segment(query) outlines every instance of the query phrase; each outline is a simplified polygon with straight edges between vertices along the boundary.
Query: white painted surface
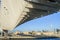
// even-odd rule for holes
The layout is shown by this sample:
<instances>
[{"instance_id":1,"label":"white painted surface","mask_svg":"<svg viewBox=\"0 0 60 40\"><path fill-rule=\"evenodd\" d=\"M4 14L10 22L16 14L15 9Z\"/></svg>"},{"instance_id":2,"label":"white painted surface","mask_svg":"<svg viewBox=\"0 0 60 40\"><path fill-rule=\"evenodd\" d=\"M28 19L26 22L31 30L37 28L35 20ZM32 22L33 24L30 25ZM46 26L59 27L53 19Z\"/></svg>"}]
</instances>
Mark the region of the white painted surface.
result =
<instances>
[{"instance_id":1,"label":"white painted surface","mask_svg":"<svg viewBox=\"0 0 60 40\"><path fill-rule=\"evenodd\" d=\"M15 28L18 23L18 22L17 22L19 18L20 18L19 22L21 19L23 19L19 17L22 16L23 13L22 13L26 5L26 2L23 0L2 0L1 3L1 7L0 20L0 27L3 29L11 30Z\"/></svg>"}]
</instances>

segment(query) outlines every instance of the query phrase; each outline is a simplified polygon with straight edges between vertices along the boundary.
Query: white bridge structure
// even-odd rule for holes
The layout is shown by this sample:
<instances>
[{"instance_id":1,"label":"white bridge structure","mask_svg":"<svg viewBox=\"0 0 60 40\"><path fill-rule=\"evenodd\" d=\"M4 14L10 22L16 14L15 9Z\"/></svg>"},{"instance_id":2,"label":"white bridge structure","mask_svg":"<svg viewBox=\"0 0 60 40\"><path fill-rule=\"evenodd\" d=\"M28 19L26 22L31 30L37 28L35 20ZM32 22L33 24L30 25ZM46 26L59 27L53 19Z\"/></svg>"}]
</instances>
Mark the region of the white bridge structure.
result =
<instances>
[{"instance_id":1,"label":"white bridge structure","mask_svg":"<svg viewBox=\"0 0 60 40\"><path fill-rule=\"evenodd\" d=\"M59 11L60 7L60 0L0 0L0 28L8 30L12 30L19 25L30 20L34 19L45 16L52 14Z\"/></svg>"}]
</instances>

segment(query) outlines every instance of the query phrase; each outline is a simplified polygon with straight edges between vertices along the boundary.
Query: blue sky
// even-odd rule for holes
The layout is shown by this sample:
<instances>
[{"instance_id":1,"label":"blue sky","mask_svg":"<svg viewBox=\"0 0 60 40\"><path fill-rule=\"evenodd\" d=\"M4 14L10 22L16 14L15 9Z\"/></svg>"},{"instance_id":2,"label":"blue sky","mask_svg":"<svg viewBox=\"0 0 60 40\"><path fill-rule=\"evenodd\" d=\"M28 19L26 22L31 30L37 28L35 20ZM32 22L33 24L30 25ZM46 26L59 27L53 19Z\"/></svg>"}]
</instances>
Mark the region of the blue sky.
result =
<instances>
[{"instance_id":1,"label":"blue sky","mask_svg":"<svg viewBox=\"0 0 60 40\"><path fill-rule=\"evenodd\" d=\"M39 31L46 30L53 31L53 30L58 28L59 30L60 28L60 12L58 12L47 16L35 19L27 22L17 27L15 30L24 31Z\"/></svg>"}]
</instances>

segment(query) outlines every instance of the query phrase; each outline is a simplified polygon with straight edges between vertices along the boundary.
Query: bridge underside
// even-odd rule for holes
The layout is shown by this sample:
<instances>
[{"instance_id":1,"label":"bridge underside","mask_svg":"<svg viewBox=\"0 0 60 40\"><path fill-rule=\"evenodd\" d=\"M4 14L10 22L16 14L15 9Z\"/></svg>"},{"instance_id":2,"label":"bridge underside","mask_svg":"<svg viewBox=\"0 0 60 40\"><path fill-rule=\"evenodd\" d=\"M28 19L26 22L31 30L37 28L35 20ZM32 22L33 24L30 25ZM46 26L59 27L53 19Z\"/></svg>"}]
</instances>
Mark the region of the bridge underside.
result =
<instances>
[{"instance_id":1,"label":"bridge underside","mask_svg":"<svg viewBox=\"0 0 60 40\"><path fill-rule=\"evenodd\" d=\"M41 17L46 16L50 14L52 14L58 11L59 11L60 7L60 0L24 0L30 4L25 7L27 9L23 12L26 12L28 14L24 16L26 17L23 17L23 18L19 23L17 26L26 22L30 20L35 19ZM33 7L31 7L32 4ZM30 9L29 10L29 11L26 10Z\"/></svg>"},{"instance_id":2,"label":"bridge underside","mask_svg":"<svg viewBox=\"0 0 60 40\"><path fill-rule=\"evenodd\" d=\"M0 27L3 29L9 30L13 30L14 28L28 21L41 17L49 15L54 13L58 11L59 11L60 7L60 0L0 0L0 6L1 4L0 8L1 12L0 10Z\"/></svg>"}]
</instances>

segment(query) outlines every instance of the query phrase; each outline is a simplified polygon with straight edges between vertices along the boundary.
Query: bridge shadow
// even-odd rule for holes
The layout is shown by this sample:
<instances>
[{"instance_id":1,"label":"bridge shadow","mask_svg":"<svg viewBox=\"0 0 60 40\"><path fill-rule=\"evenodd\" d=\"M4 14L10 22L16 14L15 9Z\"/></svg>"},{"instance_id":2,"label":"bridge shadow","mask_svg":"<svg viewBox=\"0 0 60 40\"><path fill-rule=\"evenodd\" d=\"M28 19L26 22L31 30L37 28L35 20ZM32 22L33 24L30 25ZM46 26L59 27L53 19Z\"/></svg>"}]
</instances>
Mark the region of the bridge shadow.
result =
<instances>
[{"instance_id":1,"label":"bridge shadow","mask_svg":"<svg viewBox=\"0 0 60 40\"><path fill-rule=\"evenodd\" d=\"M58 3L54 0L24 0L29 3L34 7L30 8L32 7L25 7L30 10L28 11L30 12L25 12L28 14L26 15L25 16L22 20L23 21L19 21L21 22L16 26L20 26L19 25L31 20L41 17L45 16L58 12L60 8L60 3Z\"/></svg>"}]
</instances>

